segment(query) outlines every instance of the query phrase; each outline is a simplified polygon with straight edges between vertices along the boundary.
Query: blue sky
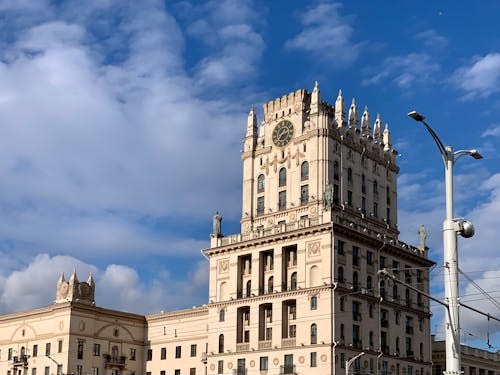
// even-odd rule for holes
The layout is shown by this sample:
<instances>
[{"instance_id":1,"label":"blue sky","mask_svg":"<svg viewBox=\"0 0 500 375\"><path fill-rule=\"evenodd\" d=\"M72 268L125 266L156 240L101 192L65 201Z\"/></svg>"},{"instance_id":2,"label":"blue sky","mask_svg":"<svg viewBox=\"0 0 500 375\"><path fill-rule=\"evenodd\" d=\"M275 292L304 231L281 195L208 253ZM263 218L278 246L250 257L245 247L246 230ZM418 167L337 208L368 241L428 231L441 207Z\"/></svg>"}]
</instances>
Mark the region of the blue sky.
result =
<instances>
[{"instance_id":1,"label":"blue sky","mask_svg":"<svg viewBox=\"0 0 500 375\"><path fill-rule=\"evenodd\" d=\"M262 103L300 88L311 90L317 79L323 98L332 104L341 88L348 103L353 96L360 107L368 106L373 121L377 113L389 124L395 148L400 152L399 215L401 239L416 245L419 224L428 226L430 255L439 265L432 273L433 294L442 296L442 260L441 222L444 215L443 168L437 148L423 127L405 116L413 108L423 113L444 142L458 149L479 148L485 160L461 159L456 168L456 216L470 218L476 226L477 236L460 242L460 268L496 297L500 288L497 224L500 213L500 119L500 37L498 31L499 2L483 0L478 7L461 1L338 2L326 1L153 1L127 2L110 0L68 1L0 1L0 312L11 312L52 303L59 271L70 273L76 265L81 279L93 270L97 283L97 303L102 306L145 313L203 304L207 298L207 262L198 251L207 247L213 212L217 209L222 213L224 234L237 233L239 226L241 191L240 149L248 111L253 104L261 115ZM464 340L475 345L486 345L487 322L463 311ZM462 286L463 301L498 316L500 312L464 279ZM432 331L442 335L442 310L435 305ZM498 325L489 324L494 348L500 346Z\"/></svg>"}]
</instances>

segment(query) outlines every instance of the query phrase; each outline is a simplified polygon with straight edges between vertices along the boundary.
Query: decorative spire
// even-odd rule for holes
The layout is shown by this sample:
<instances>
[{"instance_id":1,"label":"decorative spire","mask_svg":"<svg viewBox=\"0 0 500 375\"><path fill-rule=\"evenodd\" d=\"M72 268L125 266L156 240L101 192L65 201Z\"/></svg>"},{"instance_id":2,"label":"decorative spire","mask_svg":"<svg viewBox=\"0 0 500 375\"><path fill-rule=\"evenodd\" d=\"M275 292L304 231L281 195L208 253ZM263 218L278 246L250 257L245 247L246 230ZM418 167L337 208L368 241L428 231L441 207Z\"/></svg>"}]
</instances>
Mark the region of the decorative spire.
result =
<instances>
[{"instance_id":1,"label":"decorative spire","mask_svg":"<svg viewBox=\"0 0 500 375\"><path fill-rule=\"evenodd\" d=\"M346 121L346 119L345 114L346 116L344 101L342 94L342 92L339 88L339 91L337 99L335 105L335 118L337 126L338 127L345 127Z\"/></svg>"},{"instance_id":2,"label":"decorative spire","mask_svg":"<svg viewBox=\"0 0 500 375\"><path fill-rule=\"evenodd\" d=\"M62 272L58 280L58 284L59 283L65 282L65 279L64 272Z\"/></svg>"},{"instance_id":3,"label":"decorative spire","mask_svg":"<svg viewBox=\"0 0 500 375\"><path fill-rule=\"evenodd\" d=\"M355 103L355 99L353 97L352 102L349 111L349 115L348 124L349 128L357 128L359 124L359 120L358 111L357 107Z\"/></svg>"},{"instance_id":4,"label":"decorative spire","mask_svg":"<svg viewBox=\"0 0 500 375\"><path fill-rule=\"evenodd\" d=\"M321 98L320 93L318 81L315 81L315 85L312 93L311 100L311 115L312 113L316 113L319 111L319 107L321 102Z\"/></svg>"},{"instance_id":5,"label":"decorative spire","mask_svg":"<svg viewBox=\"0 0 500 375\"><path fill-rule=\"evenodd\" d=\"M79 282L77 276L76 272L76 268L74 268L73 272L69 280L70 283L77 283Z\"/></svg>"},{"instance_id":6,"label":"decorative spire","mask_svg":"<svg viewBox=\"0 0 500 375\"><path fill-rule=\"evenodd\" d=\"M87 284L92 287L95 286L95 282L94 281L92 272L90 272L89 275L89 277L87 281Z\"/></svg>"},{"instance_id":7,"label":"decorative spire","mask_svg":"<svg viewBox=\"0 0 500 375\"><path fill-rule=\"evenodd\" d=\"M253 104L252 106L248 116L247 125L247 136L252 136L256 134L257 128L257 118L255 112Z\"/></svg>"},{"instance_id":8,"label":"decorative spire","mask_svg":"<svg viewBox=\"0 0 500 375\"><path fill-rule=\"evenodd\" d=\"M384 128L383 135L384 151L390 151L392 148L392 144L391 137L388 124L386 122L385 126L385 130Z\"/></svg>"},{"instance_id":9,"label":"decorative spire","mask_svg":"<svg viewBox=\"0 0 500 375\"><path fill-rule=\"evenodd\" d=\"M365 105L364 111L362 116L361 129L361 133L363 137L371 138L371 131L370 118L367 105L366 107Z\"/></svg>"},{"instance_id":10,"label":"decorative spire","mask_svg":"<svg viewBox=\"0 0 500 375\"><path fill-rule=\"evenodd\" d=\"M381 123L380 114L377 114L377 116L374 125L374 129L373 136L375 145L376 144L382 144L383 140L382 127Z\"/></svg>"}]
</instances>

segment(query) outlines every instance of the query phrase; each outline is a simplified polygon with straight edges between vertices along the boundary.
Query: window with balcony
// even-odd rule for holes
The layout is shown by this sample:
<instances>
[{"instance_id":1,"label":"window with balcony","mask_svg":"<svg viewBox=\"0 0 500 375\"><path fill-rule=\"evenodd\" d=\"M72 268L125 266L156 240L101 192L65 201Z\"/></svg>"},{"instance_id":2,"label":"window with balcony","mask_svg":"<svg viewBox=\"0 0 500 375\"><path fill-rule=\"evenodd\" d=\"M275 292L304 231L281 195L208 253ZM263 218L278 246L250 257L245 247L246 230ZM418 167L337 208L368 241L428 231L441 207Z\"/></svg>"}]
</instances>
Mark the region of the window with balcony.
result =
<instances>
[{"instance_id":1,"label":"window with balcony","mask_svg":"<svg viewBox=\"0 0 500 375\"><path fill-rule=\"evenodd\" d=\"M301 180L303 181L308 179L309 177L309 163L306 161L304 161L301 165Z\"/></svg>"},{"instance_id":2,"label":"window with balcony","mask_svg":"<svg viewBox=\"0 0 500 375\"><path fill-rule=\"evenodd\" d=\"M262 196L257 198L257 215L261 215L264 214L264 208L265 210L264 203L264 197Z\"/></svg>"},{"instance_id":3,"label":"window with balcony","mask_svg":"<svg viewBox=\"0 0 500 375\"><path fill-rule=\"evenodd\" d=\"M284 359L284 366L282 366L282 370L281 373L284 374L295 374L295 366L293 363L293 354L285 354Z\"/></svg>"},{"instance_id":4,"label":"window with balcony","mask_svg":"<svg viewBox=\"0 0 500 375\"><path fill-rule=\"evenodd\" d=\"M279 187L281 187L286 186L287 182L287 173L286 168L281 168L279 171Z\"/></svg>"},{"instance_id":5,"label":"window with balcony","mask_svg":"<svg viewBox=\"0 0 500 375\"><path fill-rule=\"evenodd\" d=\"M286 209L286 191L280 191L278 195L278 208L280 211Z\"/></svg>"},{"instance_id":6,"label":"window with balcony","mask_svg":"<svg viewBox=\"0 0 500 375\"><path fill-rule=\"evenodd\" d=\"M264 192L265 188L265 176L262 174L260 174L257 179L257 192L259 193Z\"/></svg>"},{"instance_id":7,"label":"window with balcony","mask_svg":"<svg viewBox=\"0 0 500 375\"><path fill-rule=\"evenodd\" d=\"M222 334L219 335L218 346L218 353L224 353L224 335Z\"/></svg>"},{"instance_id":8,"label":"window with balcony","mask_svg":"<svg viewBox=\"0 0 500 375\"><path fill-rule=\"evenodd\" d=\"M309 199L309 192L308 185L302 185L301 188L300 201L301 205L304 205L308 203Z\"/></svg>"},{"instance_id":9,"label":"window with balcony","mask_svg":"<svg viewBox=\"0 0 500 375\"><path fill-rule=\"evenodd\" d=\"M317 325L314 323L313 323L310 328L310 343L313 344L317 344Z\"/></svg>"}]
</instances>

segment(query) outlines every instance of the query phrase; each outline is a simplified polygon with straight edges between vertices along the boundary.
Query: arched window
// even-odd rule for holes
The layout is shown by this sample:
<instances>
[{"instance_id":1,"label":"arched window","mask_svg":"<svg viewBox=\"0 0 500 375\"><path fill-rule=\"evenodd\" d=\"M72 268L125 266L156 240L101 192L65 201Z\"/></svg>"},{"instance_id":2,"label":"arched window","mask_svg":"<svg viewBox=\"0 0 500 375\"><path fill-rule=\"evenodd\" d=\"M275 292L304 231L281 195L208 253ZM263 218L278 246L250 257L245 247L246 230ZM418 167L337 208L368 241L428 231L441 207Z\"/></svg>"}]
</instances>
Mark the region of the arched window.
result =
<instances>
[{"instance_id":1,"label":"arched window","mask_svg":"<svg viewBox=\"0 0 500 375\"><path fill-rule=\"evenodd\" d=\"M373 193L374 195L378 195L378 185L377 180L374 180L373 183Z\"/></svg>"},{"instance_id":2,"label":"arched window","mask_svg":"<svg viewBox=\"0 0 500 375\"><path fill-rule=\"evenodd\" d=\"M358 290L358 274L355 270L353 273L353 275L352 286L354 291Z\"/></svg>"},{"instance_id":3,"label":"arched window","mask_svg":"<svg viewBox=\"0 0 500 375\"><path fill-rule=\"evenodd\" d=\"M259 193L264 191L265 187L265 176L262 174L261 173L258 177L257 182L257 192Z\"/></svg>"},{"instance_id":4,"label":"arched window","mask_svg":"<svg viewBox=\"0 0 500 375\"><path fill-rule=\"evenodd\" d=\"M273 293L274 283L274 277L272 276L270 276L268 280L268 293Z\"/></svg>"},{"instance_id":5,"label":"arched window","mask_svg":"<svg viewBox=\"0 0 500 375\"><path fill-rule=\"evenodd\" d=\"M221 309L219 312L219 322L224 322L225 320L225 309Z\"/></svg>"},{"instance_id":6,"label":"arched window","mask_svg":"<svg viewBox=\"0 0 500 375\"><path fill-rule=\"evenodd\" d=\"M339 165L338 161L334 161L333 170L334 180L339 180Z\"/></svg>"},{"instance_id":7,"label":"arched window","mask_svg":"<svg viewBox=\"0 0 500 375\"><path fill-rule=\"evenodd\" d=\"M224 351L224 335L222 334L219 335L218 349L218 353L223 353Z\"/></svg>"},{"instance_id":8,"label":"arched window","mask_svg":"<svg viewBox=\"0 0 500 375\"><path fill-rule=\"evenodd\" d=\"M379 286L380 292L380 296L381 298L385 298L385 281L383 280L381 281L380 282Z\"/></svg>"},{"instance_id":9,"label":"arched window","mask_svg":"<svg viewBox=\"0 0 500 375\"><path fill-rule=\"evenodd\" d=\"M297 273L295 272L294 271L291 275L290 282L290 286L291 290L293 290L297 289Z\"/></svg>"},{"instance_id":10,"label":"arched window","mask_svg":"<svg viewBox=\"0 0 500 375\"><path fill-rule=\"evenodd\" d=\"M249 280L246 284L246 297L250 297L251 295L251 280Z\"/></svg>"},{"instance_id":11,"label":"arched window","mask_svg":"<svg viewBox=\"0 0 500 375\"><path fill-rule=\"evenodd\" d=\"M309 165L307 161L304 161L301 166L301 180L307 180L309 177Z\"/></svg>"},{"instance_id":12,"label":"arched window","mask_svg":"<svg viewBox=\"0 0 500 375\"><path fill-rule=\"evenodd\" d=\"M339 283L343 283L344 281L344 272L343 267L339 267L338 270L337 275L337 279Z\"/></svg>"},{"instance_id":13,"label":"arched window","mask_svg":"<svg viewBox=\"0 0 500 375\"><path fill-rule=\"evenodd\" d=\"M372 278L373 277L369 276L367 278L367 287L368 291L370 291L371 293L372 287Z\"/></svg>"},{"instance_id":14,"label":"arched window","mask_svg":"<svg viewBox=\"0 0 500 375\"><path fill-rule=\"evenodd\" d=\"M317 308L317 296L312 296L310 299L310 309L312 310L316 310Z\"/></svg>"},{"instance_id":15,"label":"arched window","mask_svg":"<svg viewBox=\"0 0 500 375\"><path fill-rule=\"evenodd\" d=\"M353 179L353 177L352 168L348 168L347 171L347 179L348 183L352 183Z\"/></svg>"},{"instance_id":16,"label":"arched window","mask_svg":"<svg viewBox=\"0 0 500 375\"><path fill-rule=\"evenodd\" d=\"M311 267L309 271L309 287L317 286L320 285L320 276L319 267L315 265Z\"/></svg>"},{"instance_id":17,"label":"arched window","mask_svg":"<svg viewBox=\"0 0 500 375\"><path fill-rule=\"evenodd\" d=\"M395 285L393 287L393 299L397 300L399 298L398 293L398 287L399 286Z\"/></svg>"},{"instance_id":18,"label":"arched window","mask_svg":"<svg viewBox=\"0 0 500 375\"><path fill-rule=\"evenodd\" d=\"M227 299L227 283L222 281L219 287L219 301L222 301Z\"/></svg>"},{"instance_id":19,"label":"arched window","mask_svg":"<svg viewBox=\"0 0 500 375\"><path fill-rule=\"evenodd\" d=\"M310 335L311 344L317 344L317 326L314 322L311 326Z\"/></svg>"},{"instance_id":20,"label":"arched window","mask_svg":"<svg viewBox=\"0 0 500 375\"><path fill-rule=\"evenodd\" d=\"M285 180L287 179L286 172L287 174L286 168L281 168L279 171L279 187L287 186L286 185L287 181Z\"/></svg>"}]
</instances>

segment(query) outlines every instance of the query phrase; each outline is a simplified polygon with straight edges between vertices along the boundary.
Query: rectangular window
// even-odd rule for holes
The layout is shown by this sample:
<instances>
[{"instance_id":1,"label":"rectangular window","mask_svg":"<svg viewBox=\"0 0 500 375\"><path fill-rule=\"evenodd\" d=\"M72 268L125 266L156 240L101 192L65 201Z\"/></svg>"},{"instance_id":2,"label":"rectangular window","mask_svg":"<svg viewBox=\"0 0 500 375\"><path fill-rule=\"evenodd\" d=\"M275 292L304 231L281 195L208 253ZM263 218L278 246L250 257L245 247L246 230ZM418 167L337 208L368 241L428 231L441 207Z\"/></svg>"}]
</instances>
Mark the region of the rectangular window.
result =
<instances>
[{"instance_id":1,"label":"rectangular window","mask_svg":"<svg viewBox=\"0 0 500 375\"><path fill-rule=\"evenodd\" d=\"M345 353L340 353L340 366L341 368L345 368Z\"/></svg>"},{"instance_id":2,"label":"rectangular window","mask_svg":"<svg viewBox=\"0 0 500 375\"><path fill-rule=\"evenodd\" d=\"M51 351L51 343L46 343L45 351L45 355L48 356L52 353L50 353Z\"/></svg>"},{"instance_id":3,"label":"rectangular window","mask_svg":"<svg viewBox=\"0 0 500 375\"><path fill-rule=\"evenodd\" d=\"M37 370L34 366L34 368L32 368L31 374L33 375L37 375Z\"/></svg>"},{"instance_id":4,"label":"rectangular window","mask_svg":"<svg viewBox=\"0 0 500 375\"><path fill-rule=\"evenodd\" d=\"M354 206L353 205L353 195L352 191L348 190L347 193L347 205L350 207Z\"/></svg>"},{"instance_id":5,"label":"rectangular window","mask_svg":"<svg viewBox=\"0 0 500 375\"><path fill-rule=\"evenodd\" d=\"M190 350L191 357L196 357L197 353L197 346L196 344L192 344L191 347L191 352Z\"/></svg>"},{"instance_id":6,"label":"rectangular window","mask_svg":"<svg viewBox=\"0 0 500 375\"><path fill-rule=\"evenodd\" d=\"M278 206L279 211L287 209L286 208L286 191L280 191L279 193Z\"/></svg>"},{"instance_id":7,"label":"rectangular window","mask_svg":"<svg viewBox=\"0 0 500 375\"><path fill-rule=\"evenodd\" d=\"M289 330L289 337L291 338L295 338L296 336L296 325L290 325Z\"/></svg>"},{"instance_id":8,"label":"rectangular window","mask_svg":"<svg viewBox=\"0 0 500 375\"><path fill-rule=\"evenodd\" d=\"M134 360L135 362L136 358L136 349L134 348L130 348L130 360Z\"/></svg>"},{"instance_id":9,"label":"rectangular window","mask_svg":"<svg viewBox=\"0 0 500 375\"><path fill-rule=\"evenodd\" d=\"M174 371L174 375L180 375L181 374L181 370L179 369L175 369Z\"/></svg>"},{"instance_id":10,"label":"rectangular window","mask_svg":"<svg viewBox=\"0 0 500 375\"><path fill-rule=\"evenodd\" d=\"M190 368L190 375L196 375L196 368Z\"/></svg>"},{"instance_id":11,"label":"rectangular window","mask_svg":"<svg viewBox=\"0 0 500 375\"><path fill-rule=\"evenodd\" d=\"M264 197L262 196L257 198L257 215L259 215L264 214Z\"/></svg>"},{"instance_id":12,"label":"rectangular window","mask_svg":"<svg viewBox=\"0 0 500 375\"><path fill-rule=\"evenodd\" d=\"M260 357L260 371L267 371L268 369L268 357L266 356L262 357Z\"/></svg>"},{"instance_id":13,"label":"rectangular window","mask_svg":"<svg viewBox=\"0 0 500 375\"><path fill-rule=\"evenodd\" d=\"M313 367L317 367L317 352L311 352L310 355L310 366Z\"/></svg>"},{"instance_id":14,"label":"rectangular window","mask_svg":"<svg viewBox=\"0 0 500 375\"><path fill-rule=\"evenodd\" d=\"M373 253L371 251L367 251L367 265L372 265L373 263Z\"/></svg>"},{"instance_id":15,"label":"rectangular window","mask_svg":"<svg viewBox=\"0 0 500 375\"><path fill-rule=\"evenodd\" d=\"M147 355L146 359L147 361L151 361L152 359L153 353L152 349L147 349Z\"/></svg>"},{"instance_id":16,"label":"rectangular window","mask_svg":"<svg viewBox=\"0 0 500 375\"><path fill-rule=\"evenodd\" d=\"M223 374L224 366L223 360L219 360L218 363L218 372L216 373L220 374Z\"/></svg>"},{"instance_id":17,"label":"rectangular window","mask_svg":"<svg viewBox=\"0 0 500 375\"><path fill-rule=\"evenodd\" d=\"M312 296L310 299L310 309L312 310L316 310L317 308L317 296Z\"/></svg>"},{"instance_id":18,"label":"rectangular window","mask_svg":"<svg viewBox=\"0 0 500 375\"><path fill-rule=\"evenodd\" d=\"M10 348L8 350L8 359L9 361L12 360L12 356L13 350L14 349Z\"/></svg>"},{"instance_id":19,"label":"rectangular window","mask_svg":"<svg viewBox=\"0 0 500 375\"><path fill-rule=\"evenodd\" d=\"M50 367L48 366L47 365L44 369L44 375L50 375Z\"/></svg>"},{"instance_id":20,"label":"rectangular window","mask_svg":"<svg viewBox=\"0 0 500 375\"><path fill-rule=\"evenodd\" d=\"M84 341L82 340L78 340L77 353L77 359L83 359L84 345ZM61 346L62 348L62 341L60 341Z\"/></svg>"},{"instance_id":21,"label":"rectangular window","mask_svg":"<svg viewBox=\"0 0 500 375\"><path fill-rule=\"evenodd\" d=\"M308 185L302 185L301 188L301 194L300 199L301 205L307 204L309 200L309 192Z\"/></svg>"},{"instance_id":22,"label":"rectangular window","mask_svg":"<svg viewBox=\"0 0 500 375\"><path fill-rule=\"evenodd\" d=\"M183 347L179 346L176 346L175 354L175 358L181 358L181 348Z\"/></svg>"},{"instance_id":23,"label":"rectangular window","mask_svg":"<svg viewBox=\"0 0 500 375\"><path fill-rule=\"evenodd\" d=\"M160 355L161 359L160 357L161 360L165 360L167 355L167 349L166 347L162 347L161 350L161 357Z\"/></svg>"},{"instance_id":24,"label":"rectangular window","mask_svg":"<svg viewBox=\"0 0 500 375\"><path fill-rule=\"evenodd\" d=\"M63 373L63 368L62 364L58 364L57 367L57 375L62 375Z\"/></svg>"},{"instance_id":25,"label":"rectangular window","mask_svg":"<svg viewBox=\"0 0 500 375\"><path fill-rule=\"evenodd\" d=\"M32 357L37 357L38 351L38 345L34 344L36 345L33 345L32 352Z\"/></svg>"},{"instance_id":26,"label":"rectangular window","mask_svg":"<svg viewBox=\"0 0 500 375\"><path fill-rule=\"evenodd\" d=\"M58 340L58 353L62 353L63 345L63 340Z\"/></svg>"},{"instance_id":27,"label":"rectangular window","mask_svg":"<svg viewBox=\"0 0 500 375\"><path fill-rule=\"evenodd\" d=\"M92 375L99 375L99 368L97 367L93 367L92 370Z\"/></svg>"},{"instance_id":28,"label":"rectangular window","mask_svg":"<svg viewBox=\"0 0 500 375\"><path fill-rule=\"evenodd\" d=\"M100 356L100 344L98 343L94 343L93 350L93 355L96 356Z\"/></svg>"},{"instance_id":29,"label":"rectangular window","mask_svg":"<svg viewBox=\"0 0 500 375\"><path fill-rule=\"evenodd\" d=\"M81 365L77 365L77 375L82 375L83 373L83 366Z\"/></svg>"},{"instance_id":30,"label":"rectangular window","mask_svg":"<svg viewBox=\"0 0 500 375\"><path fill-rule=\"evenodd\" d=\"M160 375L166 375L166 371L165 370L161 370L160 373Z\"/></svg>"},{"instance_id":31,"label":"rectangular window","mask_svg":"<svg viewBox=\"0 0 500 375\"><path fill-rule=\"evenodd\" d=\"M334 204L339 204L339 195L340 197L339 190L339 186L338 184L334 184L334 189L333 196Z\"/></svg>"},{"instance_id":32,"label":"rectangular window","mask_svg":"<svg viewBox=\"0 0 500 375\"><path fill-rule=\"evenodd\" d=\"M338 254L343 255L344 253L344 245L345 245L344 241L338 240L337 245L337 252Z\"/></svg>"},{"instance_id":33,"label":"rectangular window","mask_svg":"<svg viewBox=\"0 0 500 375\"><path fill-rule=\"evenodd\" d=\"M376 218L378 218L378 204L379 203L375 202L373 204L373 216Z\"/></svg>"},{"instance_id":34,"label":"rectangular window","mask_svg":"<svg viewBox=\"0 0 500 375\"><path fill-rule=\"evenodd\" d=\"M383 270L386 266L386 258L384 256L380 256L379 261L379 269Z\"/></svg>"},{"instance_id":35,"label":"rectangular window","mask_svg":"<svg viewBox=\"0 0 500 375\"><path fill-rule=\"evenodd\" d=\"M398 275L399 273L399 262L393 260L392 265L393 270L392 271L394 275Z\"/></svg>"},{"instance_id":36,"label":"rectangular window","mask_svg":"<svg viewBox=\"0 0 500 375\"><path fill-rule=\"evenodd\" d=\"M353 246L352 249L352 260L353 266L359 266L359 247L355 246Z\"/></svg>"}]
</instances>

